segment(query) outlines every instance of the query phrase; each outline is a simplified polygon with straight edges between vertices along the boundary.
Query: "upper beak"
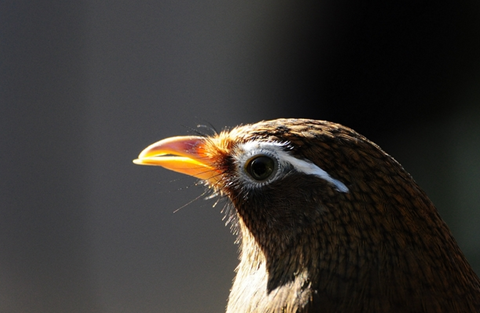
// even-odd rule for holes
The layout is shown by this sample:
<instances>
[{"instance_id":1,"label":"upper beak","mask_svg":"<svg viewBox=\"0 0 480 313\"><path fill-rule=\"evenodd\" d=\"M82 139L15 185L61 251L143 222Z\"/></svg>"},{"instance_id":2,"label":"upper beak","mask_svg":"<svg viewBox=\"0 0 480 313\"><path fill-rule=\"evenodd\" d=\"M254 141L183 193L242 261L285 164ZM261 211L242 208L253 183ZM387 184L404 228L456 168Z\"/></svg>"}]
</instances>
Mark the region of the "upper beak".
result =
<instances>
[{"instance_id":1,"label":"upper beak","mask_svg":"<svg viewBox=\"0 0 480 313\"><path fill-rule=\"evenodd\" d=\"M154 143L143 150L139 155L137 159L133 160L134 164L161 166L168 169L205 180L215 180L219 175L219 171L215 169L212 159L205 155L204 150L205 138L193 136L179 136L164 139Z\"/></svg>"}]
</instances>

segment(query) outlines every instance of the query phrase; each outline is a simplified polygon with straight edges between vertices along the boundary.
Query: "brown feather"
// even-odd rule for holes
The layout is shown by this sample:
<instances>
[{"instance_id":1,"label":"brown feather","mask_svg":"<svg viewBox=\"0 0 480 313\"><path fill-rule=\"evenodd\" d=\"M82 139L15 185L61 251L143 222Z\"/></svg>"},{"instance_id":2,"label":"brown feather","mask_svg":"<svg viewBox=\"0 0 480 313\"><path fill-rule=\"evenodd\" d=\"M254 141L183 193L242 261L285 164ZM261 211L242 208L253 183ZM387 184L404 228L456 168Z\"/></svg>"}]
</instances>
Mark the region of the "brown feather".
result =
<instances>
[{"instance_id":1,"label":"brown feather","mask_svg":"<svg viewBox=\"0 0 480 313\"><path fill-rule=\"evenodd\" d=\"M321 121L287 119L263 122L236 128L211 139L205 149L208 153L217 154L218 166L224 169L225 180L213 187L230 197L237 211L243 240L241 260L230 298L228 312L480 312L480 283L433 204L400 164L374 144L352 130L337 124ZM349 193L342 194L318 179L304 175L292 175L270 185L259 193L253 191L245 201L241 186L232 185L230 155L237 145L251 140L287 142L294 156L309 160L348 185Z\"/></svg>"},{"instance_id":2,"label":"brown feather","mask_svg":"<svg viewBox=\"0 0 480 313\"><path fill-rule=\"evenodd\" d=\"M429 312L480 312L480 280L472 269L431 201L399 163L373 143L349 128L331 122L302 119L281 119L237 127L210 137L196 147L197 154L210 161L218 178L208 180L210 187L230 199L235 209L240 230L241 248L240 262L227 307L227 313L308 312ZM241 153L241 145L250 141L279 143L296 159L310 161L347 187L349 192L341 192L325 179L299 171L292 171L280 178L256 188L249 187L238 173L237 155Z\"/></svg>"}]
</instances>

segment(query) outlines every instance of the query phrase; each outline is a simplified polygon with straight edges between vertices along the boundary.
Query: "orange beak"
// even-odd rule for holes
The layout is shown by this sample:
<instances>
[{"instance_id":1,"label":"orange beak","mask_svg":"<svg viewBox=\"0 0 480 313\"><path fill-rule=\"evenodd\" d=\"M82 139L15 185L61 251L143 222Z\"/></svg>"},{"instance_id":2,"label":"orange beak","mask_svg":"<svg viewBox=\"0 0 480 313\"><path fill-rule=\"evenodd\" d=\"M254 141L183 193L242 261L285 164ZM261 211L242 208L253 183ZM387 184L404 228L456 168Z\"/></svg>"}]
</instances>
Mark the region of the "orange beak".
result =
<instances>
[{"instance_id":1,"label":"orange beak","mask_svg":"<svg viewBox=\"0 0 480 313\"><path fill-rule=\"evenodd\" d=\"M192 176L203 180L214 181L219 176L220 172L216 170L213 164L213 160L205 155L204 150L205 138L193 136L178 136L164 139L154 143L143 150L139 155L137 159L133 160L133 164L146 165L161 166L167 169Z\"/></svg>"}]
</instances>

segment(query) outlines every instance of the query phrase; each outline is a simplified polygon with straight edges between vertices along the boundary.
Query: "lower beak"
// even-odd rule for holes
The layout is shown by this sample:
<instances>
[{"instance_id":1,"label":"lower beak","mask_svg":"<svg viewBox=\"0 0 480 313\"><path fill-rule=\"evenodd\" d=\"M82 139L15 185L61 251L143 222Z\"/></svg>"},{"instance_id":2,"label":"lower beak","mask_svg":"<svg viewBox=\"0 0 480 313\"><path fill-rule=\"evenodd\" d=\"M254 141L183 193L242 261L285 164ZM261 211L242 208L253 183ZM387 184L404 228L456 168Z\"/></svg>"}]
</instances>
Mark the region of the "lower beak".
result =
<instances>
[{"instance_id":1,"label":"lower beak","mask_svg":"<svg viewBox=\"0 0 480 313\"><path fill-rule=\"evenodd\" d=\"M205 138L193 136L178 136L164 139L152 144L143 150L139 155L137 159L133 160L133 164L146 165L161 166L167 169L192 176L200 179L212 181L221 174L214 168L213 160L205 155L204 150Z\"/></svg>"}]
</instances>

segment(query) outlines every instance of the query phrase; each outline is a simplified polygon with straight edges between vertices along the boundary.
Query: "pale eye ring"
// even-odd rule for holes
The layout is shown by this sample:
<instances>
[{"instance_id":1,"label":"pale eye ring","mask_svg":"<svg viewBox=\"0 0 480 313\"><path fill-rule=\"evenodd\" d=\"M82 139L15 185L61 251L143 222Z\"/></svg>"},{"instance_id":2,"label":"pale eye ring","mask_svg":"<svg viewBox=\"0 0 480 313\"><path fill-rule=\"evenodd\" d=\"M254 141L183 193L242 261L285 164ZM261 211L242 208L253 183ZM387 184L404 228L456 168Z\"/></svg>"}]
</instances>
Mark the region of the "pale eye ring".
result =
<instances>
[{"instance_id":1,"label":"pale eye ring","mask_svg":"<svg viewBox=\"0 0 480 313\"><path fill-rule=\"evenodd\" d=\"M272 177L275 173L277 169L277 160L267 155L261 154L253 157L247 160L244 167L246 171L250 177L257 181L263 181L267 180Z\"/></svg>"}]
</instances>

